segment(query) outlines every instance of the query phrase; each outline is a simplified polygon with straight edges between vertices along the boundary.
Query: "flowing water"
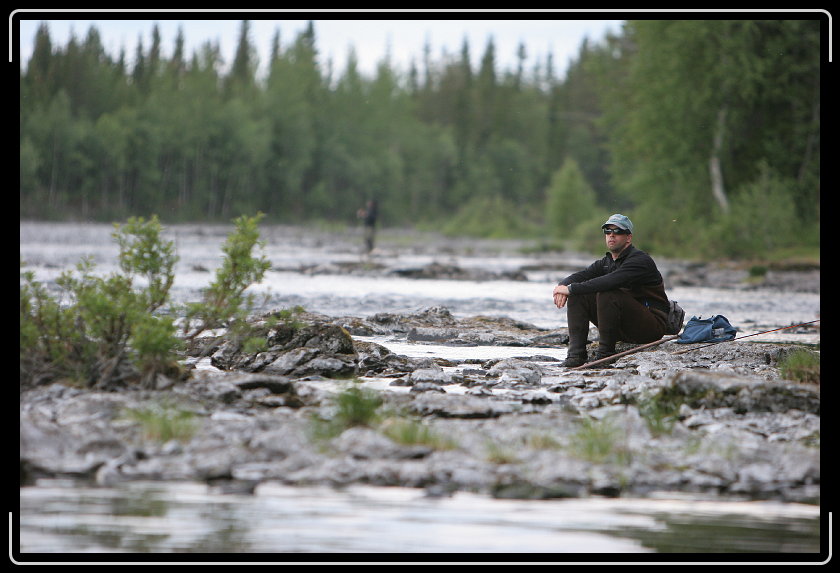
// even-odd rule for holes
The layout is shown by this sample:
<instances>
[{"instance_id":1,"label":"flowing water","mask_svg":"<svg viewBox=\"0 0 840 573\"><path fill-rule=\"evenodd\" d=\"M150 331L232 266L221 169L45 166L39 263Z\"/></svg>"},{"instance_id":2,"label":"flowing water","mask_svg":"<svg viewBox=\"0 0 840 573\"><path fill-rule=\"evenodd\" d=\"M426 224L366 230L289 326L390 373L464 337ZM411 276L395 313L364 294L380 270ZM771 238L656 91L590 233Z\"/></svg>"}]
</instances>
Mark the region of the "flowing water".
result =
<instances>
[{"instance_id":1,"label":"flowing water","mask_svg":"<svg viewBox=\"0 0 840 573\"><path fill-rule=\"evenodd\" d=\"M762 553L802 553L802 562L810 558L803 554L819 552L819 507L771 502L726 502L681 498L644 499L506 500L459 492L450 497L427 498L420 489L355 486L340 491L324 487L290 487L269 483L261 484L251 496L214 493L203 483L130 482L114 488L86 487L64 480L45 480L33 487L20 488L20 553L125 553L449 553L504 554L527 553L560 554L757 552Z\"/></svg>"},{"instance_id":2,"label":"flowing water","mask_svg":"<svg viewBox=\"0 0 840 573\"><path fill-rule=\"evenodd\" d=\"M221 494L200 483L131 482L112 487L93 487L68 480L50 479L20 489L20 511L10 513L10 552L19 562L60 561L63 553L319 554L386 553L401 554L551 554L545 561L563 560L562 555L585 554L601 562L613 562L608 554L730 554L794 555L797 562L812 563L825 559L825 517L817 506L773 502L708 500L670 494L642 499L505 500L467 493L432 498L417 489L356 486L341 490L261 484L252 495ZM378 312L411 313L435 306L447 307L456 318L478 315L505 316L546 328L565 327L565 312L552 307L551 290L558 279L592 260L590 256L522 256L513 243L483 242L453 244L432 236L416 234L394 236L369 259L360 256L361 232L330 233L272 226L262 233L272 268L252 291L266 295L265 309L286 308L296 305L332 316L369 316ZM724 314L744 334L814 320L820 311L819 294L766 291L676 287L668 291L692 315ZM111 225L20 223L20 256L46 285L85 256L91 258L101 273L116 271L117 247L111 239ZM222 257L220 248L230 226L190 226L167 227L167 236L175 241L179 259L173 297L177 301L197 300L201 288L208 286ZM420 268L433 262L500 273L527 268L527 280L464 281L402 278L398 273L349 273L334 271L342 265L382 265L391 269ZM563 354L564 350L484 347L431 347L379 340L397 353L462 358L502 357L530 352ZM752 339L817 343L820 336L781 331Z\"/></svg>"}]
</instances>

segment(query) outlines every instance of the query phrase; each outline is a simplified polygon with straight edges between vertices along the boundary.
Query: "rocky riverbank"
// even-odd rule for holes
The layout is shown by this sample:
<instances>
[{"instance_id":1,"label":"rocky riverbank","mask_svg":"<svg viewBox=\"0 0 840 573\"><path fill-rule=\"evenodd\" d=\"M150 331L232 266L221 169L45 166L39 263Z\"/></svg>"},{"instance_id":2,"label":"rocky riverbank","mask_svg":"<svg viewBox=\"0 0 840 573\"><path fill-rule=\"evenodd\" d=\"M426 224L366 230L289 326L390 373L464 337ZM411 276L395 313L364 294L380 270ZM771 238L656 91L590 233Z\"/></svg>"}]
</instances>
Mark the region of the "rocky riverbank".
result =
<instances>
[{"instance_id":1,"label":"rocky riverbank","mask_svg":"<svg viewBox=\"0 0 840 573\"><path fill-rule=\"evenodd\" d=\"M672 342L622 358L609 368L574 371L562 369L556 357L533 353L534 348L560 349L568 342L565 329L547 330L509 319L485 317L455 319L446 308L436 307L414 314L381 313L362 318L303 314L294 322L258 321L253 327L267 342L260 352L246 352L234 340L208 339L192 351L191 372L181 381L160 378L155 389L126 388L109 392L86 390L60 384L20 389L20 485L45 476L71 476L105 485L132 479L202 480L220 491L248 492L264 480L294 485L362 483L423 488L432 496L460 490L523 498L641 495L664 492L815 503L820 501L820 387L782 379L778 365L795 346L739 341L673 354L685 348ZM423 345L520 347L532 351L515 358L463 361L411 357L388 351L387 340ZM340 419L341 397L352 391L364 398L376 395L377 416L322 432L324 426ZM171 434L150 435L151 423L170 428Z\"/></svg>"}]
</instances>

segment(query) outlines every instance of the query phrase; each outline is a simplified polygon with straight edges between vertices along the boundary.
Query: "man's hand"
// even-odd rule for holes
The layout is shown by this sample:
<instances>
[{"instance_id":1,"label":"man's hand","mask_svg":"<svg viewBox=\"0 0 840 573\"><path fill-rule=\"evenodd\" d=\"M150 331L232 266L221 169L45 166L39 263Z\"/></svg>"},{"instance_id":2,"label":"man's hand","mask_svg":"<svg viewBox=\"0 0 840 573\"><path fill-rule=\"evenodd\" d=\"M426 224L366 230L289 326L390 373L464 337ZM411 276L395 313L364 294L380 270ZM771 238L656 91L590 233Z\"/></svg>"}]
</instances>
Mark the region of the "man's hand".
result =
<instances>
[{"instance_id":1,"label":"man's hand","mask_svg":"<svg viewBox=\"0 0 840 573\"><path fill-rule=\"evenodd\" d=\"M567 301L569 294L569 290L567 286L562 284L556 286L553 291L553 297L555 305L559 308L563 308Z\"/></svg>"}]
</instances>

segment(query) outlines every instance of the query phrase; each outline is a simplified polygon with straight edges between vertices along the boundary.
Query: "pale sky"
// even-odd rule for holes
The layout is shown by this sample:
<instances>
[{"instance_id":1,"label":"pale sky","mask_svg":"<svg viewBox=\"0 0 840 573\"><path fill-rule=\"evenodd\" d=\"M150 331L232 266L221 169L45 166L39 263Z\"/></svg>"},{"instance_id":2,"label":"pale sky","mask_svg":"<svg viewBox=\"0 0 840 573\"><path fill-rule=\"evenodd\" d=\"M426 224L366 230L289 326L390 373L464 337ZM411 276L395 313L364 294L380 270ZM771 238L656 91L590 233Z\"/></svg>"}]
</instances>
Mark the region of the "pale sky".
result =
<instances>
[{"instance_id":1,"label":"pale sky","mask_svg":"<svg viewBox=\"0 0 840 573\"><path fill-rule=\"evenodd\" d=\"M183 30L188 56L207 41L218 42L226 64L232 61L243 18L250 19L250 38L257 51L261 65L267 61L273 36L279 29L281 46L290 45L311 18L314 22L316 42L322 65L331 59L336 73L345 70L349 47L355 50L361 72L370 75L388 52L392 65L404 73L412 60L421 67L424 47L429 44L432 61L439 61L443 52L458 56L466 37L473 63L477 66L489 39L494 39L497 71L515 69L518 47L522 42L526 47L525 70L531 69L539 61L544 66L548 53L552 53L555 75L562 77L570 60L576 59L583 39L600 43L608 32L619 34L623 20L609 19L609 12L603 13L604 19L580 20L580 16L592 18L593 13L560 12L479 12L454 14L464 19L445 19L439 14L430 15L441 19L417 19L413 18L385 20L381 16L400 17L399 13L354 12L346 14L307 12L267 12L259 14L195 12L196 19L166 19L166 13L154 11L151 19L128 19L124 17L144 16L143 12L113 13L113 19L77 19L85 13L77 10L67 12L24 10L15 13L20 17L19 54L25 63L31 55L35 33L41 22L47 22L53 45L65 46L72 32L81 42L93 24L98 30L107 53L116 59L123 48L130 62L141 37L144 49L150 47L153 27L156 23L160 31L164 56L171 55L178 28ZM308 19L277 19L276 15L304 16ZM13 25L10 37L10 62L12 58L12 40L15 30ZM218 15L217 19L198 19ZM524 19L535 15L540 19ZM339 16L353 17L339 20Z\"/></svg>"}]
</instances>

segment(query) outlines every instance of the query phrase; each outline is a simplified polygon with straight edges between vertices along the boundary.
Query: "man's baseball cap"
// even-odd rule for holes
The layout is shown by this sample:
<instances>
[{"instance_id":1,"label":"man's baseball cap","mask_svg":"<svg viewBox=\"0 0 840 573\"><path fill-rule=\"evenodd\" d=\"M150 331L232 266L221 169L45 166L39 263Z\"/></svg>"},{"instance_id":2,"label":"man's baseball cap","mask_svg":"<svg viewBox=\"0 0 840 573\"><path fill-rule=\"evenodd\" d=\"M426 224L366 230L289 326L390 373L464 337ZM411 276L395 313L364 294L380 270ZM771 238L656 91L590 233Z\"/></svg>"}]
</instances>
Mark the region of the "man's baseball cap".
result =
<instances>
[{"instance_id":1,"label":"man's baseball cap","mask_svg":"<svg viewBox=\"0 0 840 573\"><path fill-rule=\"evenodd\" d=\"M624 215L620 214L612 214L608 219L602 226L602 229L608 225L614 225L620 228L629 231L632 235L633 231L633 225L630 219Z\"/></svg>"}]
</instances>

